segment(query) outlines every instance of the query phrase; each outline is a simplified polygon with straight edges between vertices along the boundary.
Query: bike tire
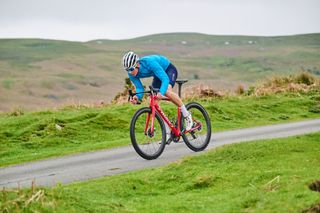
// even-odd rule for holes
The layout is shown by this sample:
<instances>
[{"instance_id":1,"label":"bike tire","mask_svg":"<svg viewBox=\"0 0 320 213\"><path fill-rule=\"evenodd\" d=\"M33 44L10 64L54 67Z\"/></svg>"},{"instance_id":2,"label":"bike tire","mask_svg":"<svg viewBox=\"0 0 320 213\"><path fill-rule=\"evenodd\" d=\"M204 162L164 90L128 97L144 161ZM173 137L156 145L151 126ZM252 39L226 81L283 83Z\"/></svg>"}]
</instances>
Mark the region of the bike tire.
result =
<instances>
[{"instance_id":1,"label":"bike tire","mask_svg":"<svg viewBox=\"0 0 320 213\"><path fill-rule=\"evenodd\" d=\"M194 131L193 135L196 135L198 140L194 139L194 137L192 137L191 133L183 134L182 133L182 137L186 145L192 150L196 152L204 150L208 145L210 141L211 137L211 122L209 116L207 112L201 104L194 102L187 104L186 107L189 112L191 112L193 119L194 119L201 122L202 124L202 129L200 130ZM182 117L181 122L181 128L184 129L184 120Z\"/></svg>"},{"instance_id":2,"label":"bike tire","mask_svg":"<svg viewBox=\"0 0 320 213\"><path fill-rule=\"evenodd\" d=\"M155 118L154 122L155 126L154 135L153 137L144 134L144 128L146 124L146 116L151 115L152 111L150 108L146 107L138 110L134 115L131 121L130 128L130 134L131 142L136 152L143 158L148 160L152 160L158 158L162 153L165 147L166 143L166 132L164 124L161 118L157 112L155 114ZM154 149L152 152L148 153L147 150L151 150L152 148ZM151 124L151 117L150 119L149 127ZM150 142L151 139L154 139L155 141ZM160 127L160 131L156 130ZM162 135L158 135L159 132Z\"/></svg>"}]
</instances>

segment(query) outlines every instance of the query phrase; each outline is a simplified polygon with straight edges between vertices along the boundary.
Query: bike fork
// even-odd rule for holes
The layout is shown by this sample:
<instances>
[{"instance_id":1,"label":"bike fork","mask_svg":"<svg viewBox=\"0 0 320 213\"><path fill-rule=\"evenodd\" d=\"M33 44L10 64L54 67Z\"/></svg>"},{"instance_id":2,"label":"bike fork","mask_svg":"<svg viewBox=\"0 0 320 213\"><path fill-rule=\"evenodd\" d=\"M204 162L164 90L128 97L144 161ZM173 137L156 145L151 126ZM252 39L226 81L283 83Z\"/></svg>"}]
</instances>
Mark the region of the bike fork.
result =
<instances>
[{"instance_id":1,"label":"bike fork","mask_svg":"<svg viewBox=\"0 0 320 213\"><path fill-rule=\"evenodd\" d=\"M144 134L146 135L148 134L153 135L154 131L154 125L155 113L155 109L153 106L151 110L153 112L149 113L148 114L146 121L146 125L144 130ZM151 126L152 127L148 128L149 127L150 119L151 117Z\"/></svg>"}]
</instances>

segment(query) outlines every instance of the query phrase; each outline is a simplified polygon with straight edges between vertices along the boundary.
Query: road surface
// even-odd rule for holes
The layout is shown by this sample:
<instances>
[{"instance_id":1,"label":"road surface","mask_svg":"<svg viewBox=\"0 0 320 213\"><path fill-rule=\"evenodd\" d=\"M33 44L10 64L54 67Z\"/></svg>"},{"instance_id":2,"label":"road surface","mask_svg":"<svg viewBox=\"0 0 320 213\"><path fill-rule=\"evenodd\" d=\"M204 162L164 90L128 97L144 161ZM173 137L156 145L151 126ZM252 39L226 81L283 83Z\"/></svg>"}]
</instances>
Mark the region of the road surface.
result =
<instances>
[{"instance_id":1,"label":"road surface","mask_svg":"<svg viewBox=\"0 0 320 213\"><path fill-rule=\"evenodd\" d=\"M202 153L195 153L188 149L186 145L182 143L172 143L166 147L162 155L157 160L148 161L141 158L134 150L131 146L99 151L66 156L58 158L54 158L2 168L0 170L0 187L12 188L23 187L30 187L32 181L35 180L37 186L54 186L58 183L65 184L78 181L82 181L103 176L108 176L148 168L161 166L180 159L185 156L198 154ZM278 138L304 134L314 132L320 131L320 119L306 121L250 128L214 133L211 138L211 141L207 149L208 150L227 144L263 139Z\"/></svg>"}]
</instances>

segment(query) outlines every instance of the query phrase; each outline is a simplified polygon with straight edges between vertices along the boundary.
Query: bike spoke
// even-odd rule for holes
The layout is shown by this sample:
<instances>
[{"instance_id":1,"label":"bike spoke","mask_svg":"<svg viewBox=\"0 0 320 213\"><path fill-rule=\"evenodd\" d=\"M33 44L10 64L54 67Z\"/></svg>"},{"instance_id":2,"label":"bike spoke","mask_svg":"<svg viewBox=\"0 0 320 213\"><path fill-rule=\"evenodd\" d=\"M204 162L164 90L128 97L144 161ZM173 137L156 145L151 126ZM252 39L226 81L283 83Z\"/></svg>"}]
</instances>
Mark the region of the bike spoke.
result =
<instances>
[{"instance_id":1,"label":"bike spoke","mask_svg":"<svg viewBox=\"0 0 320 213\"><path fill-rule=\"evenodd\" d=\"M210 140L211 134L211 126L209 118L203 107L199 104L193 103L194 104L190 105L188 110L191 114L193 119L194 124L192 129L188 131L186 131L184 136L183 137L185 142L188 146L191 149L195 151L200 151L204 149L208 144Z\"/></svg>"},{"instance_id":2,"label":"bike spoke","mask_svg":"<svg viewBox=\"0 0 320 213\"><path fill-rule=\"evenodd\" d=\"M139 115L136 119L133 131L134 135L135 148L141 156L148 159L149 157L152 158L157 155L158 155L161 150L163 150L164 146L161 142L163 137L161 125L159 118L155 118L153 122L151 122L152 119L151 112L144 112ZM152 123L154 124L153 132L151 129Z\"/></svg>"}]
</instances>

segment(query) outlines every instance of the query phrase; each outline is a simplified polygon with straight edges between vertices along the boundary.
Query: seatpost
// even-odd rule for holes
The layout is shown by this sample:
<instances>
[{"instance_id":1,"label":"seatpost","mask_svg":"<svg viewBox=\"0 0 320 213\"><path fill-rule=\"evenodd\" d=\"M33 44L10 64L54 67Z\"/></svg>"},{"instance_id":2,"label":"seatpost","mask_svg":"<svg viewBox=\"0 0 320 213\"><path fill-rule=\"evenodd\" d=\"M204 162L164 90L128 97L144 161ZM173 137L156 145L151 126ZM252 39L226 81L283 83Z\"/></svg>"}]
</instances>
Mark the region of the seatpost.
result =
<instances>
[{"instance_id":1,"label":"seatpost","mask_svg":"<svg viewBox=\"0 0 320 213\"><path fill-rule=\"evenodd\" d=\"M181 99L181 91L182 83L180 82L178 82L178 87L179 85L178 90L178 94Z\"/></svg>"},{"instance_id":2,"label":"seatpost","mask_svg":"<svg viewBox=\"0 0 320 213\"><path fill-rule=\"evenodd\" d=\"M176 82L178 85L178 94L181 99L181 94L182 84L186 83L188 80L186 79L180 79L182 80L178 79L180 80L176 80Z\"/></svg>"}]
</instances>

